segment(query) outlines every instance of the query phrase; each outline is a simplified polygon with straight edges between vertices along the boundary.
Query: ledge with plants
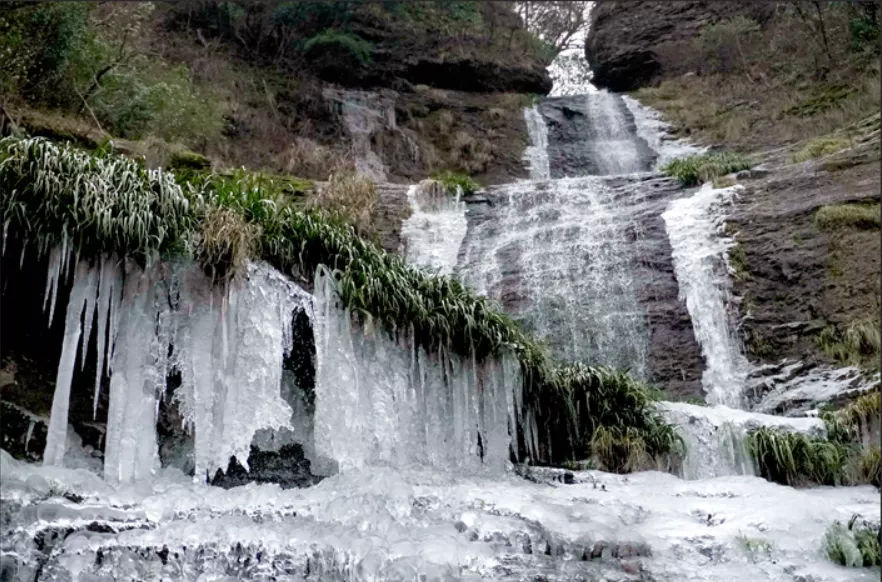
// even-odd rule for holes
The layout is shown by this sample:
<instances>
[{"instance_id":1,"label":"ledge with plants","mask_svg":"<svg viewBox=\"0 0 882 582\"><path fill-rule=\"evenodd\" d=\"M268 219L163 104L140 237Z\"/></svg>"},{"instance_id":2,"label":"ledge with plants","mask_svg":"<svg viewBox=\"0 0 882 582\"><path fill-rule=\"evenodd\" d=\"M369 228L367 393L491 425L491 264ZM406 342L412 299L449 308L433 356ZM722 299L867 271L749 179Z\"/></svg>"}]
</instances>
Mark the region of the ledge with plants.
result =
<instances>
[{"instance_id":1,"label":"ledge with plants","mask_svg":"<svg viewBox=\"0 0 882 582\"><path fill-rule=\"evenodd\" d=\"M84 256L111 253L132 257L143 263L176 255L192 257L215 279L231 279L251 259L262 259L305 282L310 280L319 264L329 267L338 294L357 319L377 321L390 333L410 329L418 342L432 352L443 350L484 359L510 353L519 361L524 381L525 405L534 415L539 432L537 461L554 462L592 456L603 466L616 471L632 470L681 450L681 440L655 410L649 390L625 373L578 364L561 368L548 357L546 350L488 298L474 294L454 278L432 275L407 265L403 259L360 237L347 216L298 202L291 193L291 183L282 177L241 171L225 174L152 170L131 159L102 153L93 154L38 138L21 139L10 137L0 140L0 211L5 235L33 242L43 249L65 242Z\"/></svg>"}]
</instances>

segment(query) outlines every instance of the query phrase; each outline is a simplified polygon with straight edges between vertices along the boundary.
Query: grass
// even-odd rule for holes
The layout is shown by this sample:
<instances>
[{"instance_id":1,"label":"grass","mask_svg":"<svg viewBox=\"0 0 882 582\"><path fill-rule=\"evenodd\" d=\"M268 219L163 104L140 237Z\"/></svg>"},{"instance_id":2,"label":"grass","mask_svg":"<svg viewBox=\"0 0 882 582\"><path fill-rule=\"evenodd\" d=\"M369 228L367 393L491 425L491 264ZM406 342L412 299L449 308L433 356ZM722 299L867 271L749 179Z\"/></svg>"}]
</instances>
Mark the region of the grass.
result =
<instances>
[{"instance_id":1,"label":"grass","mask_svg":"<svg viewBox=\"0 0 882 582\"><path fill-rule=\"evenodd\" d=\"M877 230L880 226L880 203L867 204L847 203L823 206L815 212L815 222L818 227L825 230L830 230L842 228L850 228L872 230Z\"/></svg>"},{"instance_id":2,"label":"grass","mask_svg":"<svg viewBox=\"0 0 882 582\"><path fill-rule=\"evenodd\" d=\"M838 137L822 137L809 140L807 144L793 154L791 158L793 162L798 163L826 156L837 152L849 146L849 140Z\"/></svg>"},{"instance_id":3,"label":"grass","mask_svg":"<svg viewBox=\"0 0 882 582\"><path fill-rule=\"evenodd\" d=\"M824 485L863 484L871 483L880 487L880 450L878 444L872 443L864 449L864 441L875 439L879 429L880 401L880 392L876 390L861 396L847 406L835 411L825 411L821 414L828 432L826 438L812 437L797 433L788 433L765 427L752 430L748 436L748 447L761 476L772 481L788 485L820 484Z\"/></svg>"},{"instance_id":4,"label":"grass","mask_svg":"<svg viewBox=\"0 0 882 582\"><path fill-rule=\"evenodd\" d=\"M815 343L826 355L843 364L857 365L868 360L876 360L882 346L882 340L878 320L871 318L866 318L850 322L844 327L829 325L822 329L815 338Z\"/></svg>"},{"instance_id":5,"label":"grass","mask_svg":"<svg viewBox=\"0 0 882 582\"><path fill-rule=\"evenodd\" d=\"M372 213L377 201L377 194L376 185L371 181L354 173L333 173L327 183L318 188L316 194L309 199L310 205L322 208L332 213L339 219L354 225L359 232L366 233L369 229Z\"/></svg>"},{"instance_id":6,"label":"grass","mask_svg":"<svg viewBox=\"0 0 882 582\"><path fill-rule=\"evenodd\" d=\"M721 177L727 174L751 168L751 163L747 158L740 154L728 152L717 152L690 156L673 160L663 168L664 173L678 179L683 186L695 186Z\"/></svg>"},{"instance_id":7,"label":"grass","mask_svg":"<svg viewBox=\"0 0 882 582\"><path fill-rule=\"evenodd\" d=\"M838 564L848 567L871 567L880 565L880 526L876 523L871 523L863 519L858 515L854 515L845 526L837 520L826 530L824 541L824 547L829 559Z\"/></svg>"},{"instance_id":8,"label":"grass","mask_svg":"<svg viewBox=\"0 0 882 582\"><path fill-rule=\"evenodd\" d=\"M611 470L628 471L649 460L681 452L681 440L655 409L653 393L623 372L577 364L563 367L550 359L544 346L528 335L490 299L473 293L452 277L431 275L408 265L399 257L360 237L354 227L329 210L305 207L297 198L305 183L283 177L241 170L223 174L189 171L174 173L144 169L138 162L107 153L91 154L69 145L59 146L40 138L21 139L10 137L0 140L0 213L5 234L26 240L44 250L64 242L84 258L101 253L135 256L144 263L172 253L190 255L218 280L235 277L246 259L264 259L283 272L310 282L320 264L329 270L336 292L355 318L377 324L390 334L407 333L431 353L455 353L480 360L511 355L519 361L524 385L524 411L534 416L538 431L530 458L535 462L552 462L592 455Z\"/></svg>"},{"instance_id":9,"label":"grass","mask_svg":"<svg viewBox=\"0 0 882 582\"><path fill-rule=\"evenodd\" d=\"M466 195L474 193L481 188L481 185L468 175L464 173L447 170L433 175L432 178L441 183L447 193L451 195L458 193Z\"/></svg>"},{"instance_id":10,"label":"grass","mask_svg":"<svg viewBox=\"0 0 882 582\"><path fill-rule=\"evenodd\" d=\"M748 449L756 464L760 475L768 480L787 485L804 485L810 483L829 485L838 485L844 482L844 471L848 450L840 443L817 437L812 437L797 433L789 433L766 427L762 427L749 432L747 441Z\"/></svg>"}]
</instances>

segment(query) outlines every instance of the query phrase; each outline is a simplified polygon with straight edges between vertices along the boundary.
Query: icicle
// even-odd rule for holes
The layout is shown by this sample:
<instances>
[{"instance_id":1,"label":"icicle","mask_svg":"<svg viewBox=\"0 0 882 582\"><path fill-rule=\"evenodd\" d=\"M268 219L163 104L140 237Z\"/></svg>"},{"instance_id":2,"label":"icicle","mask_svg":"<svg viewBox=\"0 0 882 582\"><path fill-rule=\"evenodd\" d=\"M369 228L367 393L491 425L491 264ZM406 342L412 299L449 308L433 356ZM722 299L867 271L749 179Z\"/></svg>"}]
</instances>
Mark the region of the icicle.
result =
<instances>
[{"instance_id":1,"label":"icicle","mask_svg":"<svg viewBox=\"0 0 882 582\"><path fill-rule=\"evenodd\" d=\"M156 330L157 309L163 308L163 303L155 301L156 270L152 268L148 273L128 271L123 294L119 327L111 361L110 398L108 413L105 452L104 477L111 481L122 482L149 476L158 465L158 452L155 421L157 384L166 380L158 377L157 370L163 369L168 347L157 345Z\"/></svg>"},{"instance_id":2,"label":"icicle","mask_svg":"<svg viewBox=\"0 0 882 582\"><path fill-rule=\"evenodd\" d=\"M27 431L25 441L25 453L27 453L29 448L29 444L31 440L33 432L34 427L36 423L34 419L30 419Z\"/></svg>"},{"instance_id":3,"label":"icicle","mask_svg":"<svg viewBox=\"0 0 882 582\"><path fill-rule=\"evenodd\" d=\"M97 279L95 271L84 262L77 265L75 277L67 308L64 337L57 375L43 464L50 465L61 465L65 450L66 442L71 382L75 365L77 348L81 334L81 319L84 307L90 295L95 296Z\"/></svg>"},{"instance_id":4,"label":"icicle","mask_svg":"<svg viewBox=\"0 0 882 582\"><path fill-rule=\"evenodd\" d=\"M50 253L47 270L47 282L44 297L44 304L43 308L45 312L47 301L49 301L49 315L47 327L51 327L54 315L58 284L61 273L62 255L61 251L58 247L54 247ZM22 253L24 255L24 247Z\"/></svg>"}]
</instances>

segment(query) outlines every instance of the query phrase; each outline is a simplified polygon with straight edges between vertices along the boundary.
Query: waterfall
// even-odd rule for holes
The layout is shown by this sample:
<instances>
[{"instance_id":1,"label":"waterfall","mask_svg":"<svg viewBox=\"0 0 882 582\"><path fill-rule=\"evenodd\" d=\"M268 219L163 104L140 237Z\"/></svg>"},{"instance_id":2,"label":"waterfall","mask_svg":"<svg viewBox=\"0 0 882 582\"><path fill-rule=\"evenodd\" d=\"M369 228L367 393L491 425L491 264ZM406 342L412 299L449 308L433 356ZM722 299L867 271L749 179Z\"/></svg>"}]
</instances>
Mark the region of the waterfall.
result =
<instances>
[{"instance_id":1,"label":"waterfall","mask_svg":"<svg viewBox=\"0 0 882 582\"><path fill-rule=\"evenodd\" d=\"M327 274L320 269L315 282L316 315L315 332L317 353L315 435L316 452L337 461L341 470L358 468L377 463L402 467L424 465L458 471L488 469L500 472L507 464L517 424L515 403L520 401L521 382L517 363L511 358L485 362L448 353L428 354L407 332L393 338L384 330L354 323L348 310L342 306Z\"/></svg>"},{"instance_id":2,"label":"waterfall","mask_svg":"<svg viewBox=\"0 0 882 582\"><path fill-rule=\"evenodd\" d=\"M530 143L525 151L524 158L527 164L531 180L546 180L550 178L550 171L548 153L548 129L546 123L537 106L524 109L524 115Z\"/></svg>"},{"instance_id":3,"label":"waterfall","mask_svg":"<svg viewBox=\"0 0 882 582\"><path fill-rule=\"evenodd\" d=\"M522 182L491 188L486 195L492 200L492 207L470 209L470 230L461 253L460 274L470 286L497 299L533 332L550 343L554 354L560 358L628 368L639 378L646 374L647 334L644 312L636 300L633 277L633 249L628 242L629 216L617 211L616 192L602 177L585 177L553 180L546 183Z\"/></svg>"},{"instance_id":4,"label":"waterfall","mask_svg":"<svg viewBox=\"0 0 882 582\"><path fill-rule=\"evenodd\" d=\"M348 90L336 90L327 87L323 91L323 96L336 105L349 135L357 173L377 182L385 181L387 177L387 169L382 160L373 149L372 136L386 129L396 129L394 106L381 98L378 94L366 91Z\"/></svg>"},{"instance_id":5,"label":"waterfall","mask_svg":"<svg viewBox=\"0 0 882 582\"><path fill-rule=\"evenodd\" d=\"M725 405L735 408L743 408L745 382L748 370L748 364L729 325L728 302L728 275L725 252L734 242L722 234L723 219L722 210L736 194L739 186L717 190L710 184L704 184L693 196L672 201L663 215L673 252L673 260L681 297L685 301L691 317L696 338L701 346L706 365L702 380L708 403Z\"/></svg>"},{"instance_id":6,"label":"waterfall","mask_svg":"<svg viewBox=\"0 0 882 582\"><path fill-rule=\"evenodd\" d=\"M409 188L407 196L411 209L411 215L402 224L401 235L404 240L404 255L409 263L442 274L451 274L456 266L459 250L466 233L467 225L465 204L459 191L454 194L448 193L442 184L433 180L426 180Z\"/></svg>"},{"instance_id":7,"label":"waterfall","mask_svg":"<svg viewBox=\"0 0 882 582\"><path fill-rule=\"evenodd\" d=\"M747 436L750 430L763 426L771 427L788 432L797 432L819 436L825 435L825 424L818 418L788 418L744 411L723 406L700 406L683 403L666 402L662 406L662 412L667 420L678 427L680 435L684 438L688 453L682 466L682 476L686 479L702 479L736 474L743 475L755 475L754 463L747 449Z\"/></svg>"}]
</instances>

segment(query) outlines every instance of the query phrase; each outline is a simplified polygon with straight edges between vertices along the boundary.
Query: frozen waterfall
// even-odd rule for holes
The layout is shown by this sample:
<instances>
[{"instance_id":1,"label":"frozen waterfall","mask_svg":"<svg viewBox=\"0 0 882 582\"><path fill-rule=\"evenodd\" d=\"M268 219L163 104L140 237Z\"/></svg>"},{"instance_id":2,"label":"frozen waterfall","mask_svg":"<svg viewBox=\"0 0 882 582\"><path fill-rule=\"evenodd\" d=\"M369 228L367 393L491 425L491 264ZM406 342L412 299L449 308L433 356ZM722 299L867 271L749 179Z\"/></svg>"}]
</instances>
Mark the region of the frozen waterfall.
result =
<instances>
[{"instance_id":1,"label":"frozen waterfall","mask_svg":"<svg viewBox=\"0 0 882 582\"><path fill-rule=\"evenodd\" d=\"M411 209L411 215L402 224L401 235L404 240L404 255L409 263L444 275L451 274L456 267L460 247L467 231L466 206L460 190L452 194L447 191L441 183L433 180L426 180L409 188L407 196Z\"/></svg>"}]
</instances>

